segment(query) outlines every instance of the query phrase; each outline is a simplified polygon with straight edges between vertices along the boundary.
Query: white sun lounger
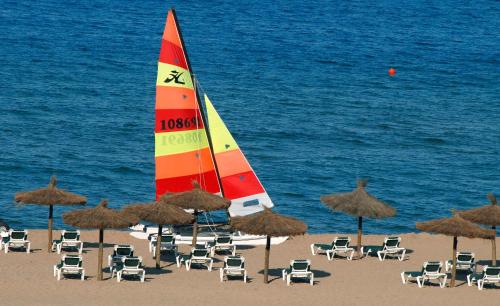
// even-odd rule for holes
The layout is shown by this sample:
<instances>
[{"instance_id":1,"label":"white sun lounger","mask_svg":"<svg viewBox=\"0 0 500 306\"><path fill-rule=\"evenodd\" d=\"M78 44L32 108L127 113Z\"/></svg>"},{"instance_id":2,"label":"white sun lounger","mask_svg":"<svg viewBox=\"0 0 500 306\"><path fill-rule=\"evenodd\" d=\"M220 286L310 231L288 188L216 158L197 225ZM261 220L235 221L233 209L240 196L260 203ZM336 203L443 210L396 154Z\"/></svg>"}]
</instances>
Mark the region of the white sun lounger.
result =
<instances>
[{"instance_id":1,"label":"white sun lounger","mask_svg":"<svg viewBox=\"0 0 500 306\"><path fill-rule=\"evenodd\" d=\"M469 287L470 286L472 286L474 282L477 282L478 290L482 290L484 286L484 284L495 284L500 283L500 267L490 266L485 266L482 273L476 274L471 274L467 275L467 279Z\"/></svg>"},{"instance_id":2,"label":"white sun lounger","mask_svg":"<svg viewBox=\"0 0 500 306\"><path fill-rule=\"evenodd\" d=\"M228 278L228 276L242 276L245 283L247 282L247 272L245 268L245 258L240 256L225 256L224 259L224 264L223 268L220 269L220 281L222 282L224 281L224 277Z\"/></svg>"},{"instance_id":3,"label":"white sun lounger","mask_svg":"<svg viewBox=\"0 0 500 306\"><path fill-rule=\"evenodd\" d=\"M456 269L459 270L464 270L468 272L466 273L473 273L476 271L475 254L470 252L457 252L456 255ZM448 260L445 267L446 271L450 271L451 270L453 266L453 262L452 260Z\"/></svg>"},{"instance_id":4,"label":"white sun lounger","mask_svg":"<svg viewBox=\"0 0 500 306\"><path fill-rule=\"evenodd\" d=\"M113 254L108 255L108 264L109 270L112 276L114 275L113 270L119 265L123 262L123 258L128 257L133 257L134 255L134 247L131 245L114 245L114 247Z\"/></svg>"},{"instance_id":5,"label":"white sun lounger","mask_svg":"<svg viewBox=\"0 0 500 306\"><path fill-rule=\"evenodd\" d=\"M423 266L421 271L405 271L401 273L402 282L405 284L411 279L416 279L419 288L423 288L425 281L438 280L441 288L445 288L447 277L447 273L441 273L442 266L442 262L424 262Z\"/></svg>"},{"instance_id":6,"label":"white sun lounger","mask_svg":"<svg viewBox=\"0 0 500 306\"><path fill-rule=\"evenodd\" d=\"M60 254L63 248L72 248L77 249L78 253L82 255L83 247L83 243L80 239L80 231L78 230L62 230L61 234L61 238L58 240L53 240L52 249L52 251L57 250L57 253Z\"/></svg>"},{"instance_id":7,"label":"white sun lounger","mask_svg":"<svg viewBox=\"0 0 500 306\"><path fill-rule=\"evenodd\" d=\"M287 281L287 286L289 286L293 278L309 279L310 285L314 285L314 275L310 268L311 268L311 264L310 260L291 260L289 269L282 269L282 279Z\"/></svg>"},{"instance_id":8,"label":"white sun lounger","mask_svg":"<svg viewBox=\"0 0 500 306\"><path fill-rule=\"evenodd\" d=\"M333 260L335 254L346 254L348 260L352 260L353 255L355 250L351 247L348 246L351 240L350 237L335 237L333 241L330 245L326 244L311 244L310 248L313 255L315 255L321 252L325 252L329 261Z\"/></svg>"},{"instance_id":9,"label":"white sun lounger","mask_svg":"<svg viewBox=\"0 0 500 306\"><path fill-rule=\"evenodd\" d=\"M209 271L212 271L213 259L209 255L210 253L208 248L193 248L189 255L178 255L176 259L177 261L177 266L180 267L184 261L186 268L188 272L191 268L191 264L198 264L205 265Z\"/></svg>"},{"instance_id":10,"label":"white sun lounger","mask_svg":"<svg viewBox=\"0 0 500 306\"><path fill-rule=\"evenodd\" d=\"M83 260L82 256L78 255L72 255L66 254L68 255L63 255L60 263L54 266L53 270L54 274L58 281L61 279L61 275L71 274L72 275L81 275L82 282L85 278L85 271L83 267Z\"/></svg>"},{"instance_id":11,"label":"white sun lounger","mask_svg":"<svg viewBox=\"0 0 500 306\"><path fill-rule=\"evenodd\" d=\"M400 247L401 237L385 237L382 246L365 246L364 249L366 249L366 256L373 252L376 252L378 257L380 261L384 261L387 256L394 257L395 255L398 259L400 261L404 260L406 252L406 248Z\"/></svg>"},{"instance_id":12,"label":"white sun lounger","mask_svg":"<svg viewBox=\"0 0 500 306\"><path fill-rule=\"evenodd\" d=\"M3 238L1 244L0 251L3 246L5 254L6 253L8 253L10 248L16 249L20 249L24 248L26 251L26 253L30 253L30 242L31 241L27 240L28 235L28 231L26 230L15 230L11 229L9 230L9 234L8 236Z\"/></svg>"},{"instance_id":13,"label":"white sun lounger","mask_svg":"<svg viewBox=\"0 0 500 306\"><path fill-rule=\"evenodd\" d=\"M121 282L122 278L126 275L131 276L138 276L143 283L145 279L145 271L142 264L142 257L122 257L122 263L116 266L117 267L113 270L113 274L116 272L117 282Z\"/></svg>"}]
</instances>

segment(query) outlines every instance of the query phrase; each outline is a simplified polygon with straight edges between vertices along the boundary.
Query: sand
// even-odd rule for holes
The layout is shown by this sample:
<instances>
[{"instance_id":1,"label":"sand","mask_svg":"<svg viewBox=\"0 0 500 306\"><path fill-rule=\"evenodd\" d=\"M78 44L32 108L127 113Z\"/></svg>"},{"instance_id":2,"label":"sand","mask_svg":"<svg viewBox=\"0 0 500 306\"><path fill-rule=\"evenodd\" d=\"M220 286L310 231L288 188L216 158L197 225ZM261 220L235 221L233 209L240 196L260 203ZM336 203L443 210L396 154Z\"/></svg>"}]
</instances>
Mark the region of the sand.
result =
<instances>
[{"instance_id":1,"label":"sand","mask_svg":"<svg viewBox=\"0 0 500 306\"><path fill-rule=\"evenodd\" d=\"M53 265L59 262L61 255L46 252L47 232L42 230L31 230L28 235L32 245L32 253L18 252L0 253L0 305L166 305L271 305L450 305L500 305L500 286L479 291L476 286L468 287L464 277L460 277L456 288L441 288L434 286L419 288L416 283L402 284L399 274L405 270L420 270L422 263L427 260L448 260L451 256L452 239L446 236L423 234L402 234L402 245L410 250L406 261L388 260L381 262L375 257L349 261L338 257L329 262L325 255L312 256L309 245L313 243L329 243L335 235L307 235L293 238L280 245L272 246L270 262L270 284L264 284L262 272L264 257L264 246L249 247L237 251L245 257L250 281L246 284L239 280L220 282L218 268L222 266L223 255L216 255L212 273L204 269L193 269L177 268L172 255L162 255L162 271L154 270L154 261L148 251L147 241L133 238L127 232L105 231L105 258L111 253L113 244L133 244L137 255L143 256L146 267L146 280L143 284L137 280L125 280L119 283L105 272L105 281L96 281L97 259L97 231L81 231L84 243L84 265L88 279L83 282L77 279L64 279L57 281L52 275ZM289 288L280 278L282 268L288 267L290 259L308 258L312 260L312 269L315 274L315 286L310 286L307 282L293 283ZM491 241L464 239L459 239L459 250L472 250L480 261L490 259ZM369 235L364 237L363 244L380 244L385 236ZM182 245L179 250L186 253L190 246ZM356 235L350 235L354 242Z\"/></svg>"}]
</instances>

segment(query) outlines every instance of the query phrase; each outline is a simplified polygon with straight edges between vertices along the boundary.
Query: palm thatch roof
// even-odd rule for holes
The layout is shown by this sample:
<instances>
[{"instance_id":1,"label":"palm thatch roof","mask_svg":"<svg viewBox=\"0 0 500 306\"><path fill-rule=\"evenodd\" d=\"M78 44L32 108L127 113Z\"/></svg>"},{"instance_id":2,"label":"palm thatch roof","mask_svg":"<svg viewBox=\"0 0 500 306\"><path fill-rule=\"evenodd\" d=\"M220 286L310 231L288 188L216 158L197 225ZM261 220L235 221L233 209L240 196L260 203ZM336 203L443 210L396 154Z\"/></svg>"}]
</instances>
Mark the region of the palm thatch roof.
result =
<instances>
[{"instance_id":1,"label":"palm thatch roof","mask_svg":"<svg viewBox=\"0 0 500 306\"><path fill-rule=\"evenodd\" d=\"M476 223L493 226L500 226L500 207L497 203L496 197L491 193L487 195L492 205L487 205L474 209L458 212L459 215L465 219Z\"/></svg>"},{"instance_id":2,"label":"palm thatch roof","mask_svg":"<svg viewBox=\"0 0 500 306\"><path fill-rule=\"evenodd\" d=\"M212 194L201 189L198 184L195 182L193 182L194 187L192 190L173 194L169 193L162 196L160 200L168 204L174 205L182 208L189 209L201 210L206 211L211 211L225 209L229 208L231 201L228 199Z\"/></svg>"},{"instance_id":3,"label":"palm thatch roof","mask_svg":"<svg viewBox=\"0 0 500 306\"><path fill-rule=\"evenodd\" d=\"M297 219L291 217L283 216L273 212L270 208L264 208L264 211L250 215L241 217L233 217L231 220L231 226L236 229L248 234L274 236L272 237L302 235L307 231L307 225L303 222Z\"/></svg>"},{"instance_id":4,"label":"palm thatch roof","mask_svg":"<svg viewBox=\"0 0 500 306\"><path fill-rule=\"evenodd\" d=\"M159 225L166 224L178 225L185 224L190 224L194 222L194 217L190 214L186 212L181 208L176 206L164 203L160 201L151 203L137 204L126 206L123 212L137 216L139 219Z\"/></svg>"},{"instance_id":5,"label":"palm thatch roof","mask_svg":"<svg viewBox=\"0 0 500 306\"><path fill-rule=\"evenodd\" d=\"M365 188L367 184L367 180L357 180L357 188L351 192L334 194L323 196L321 196L320 200L333 210L340 211L357 217L380 218L390 217L396 215L396 210L387 204L377 199L366 192Z\"/></svg>"},{"instance_id":6,"label":"palm thatch roof","mask_svg":"<svg viewBox=\"0 0 500 306\"><path fill-rule=\"evenodd\" d=\"M43 188L32 191L23 192L19 192L15 194L15 201L27 204L48 205L82 205L87 202L87 198L73 193L68 192L64 190L56 188L57 182L56 177L52 176L49 184L47 188Z\"/></svg>"},{"instance_id":7,"label":"palm thatch roof","mask_svg":"<svg viewBox=\"0 0 500 306\"><path fill-rule=\"evenodd\" d=\"M439 234L443 234L449 236L460 237L492 239L495 235L494 231L484 229L477 225L471 222L464 219L457 214L454 214L454 216L450 218L437 219L429 221L415 223L418 230Z\"/></svg>"},{"instance_id":8,"label":"palm thatch roof","mask_svg":"<svg viewBox=\"0 0 500 306\"><path fill-rule=\"evenodd\" d=\"M124 228L135 225L139 222L139 218L135 216L119 211L108 208L108 201L103 199L97 207L72 211L63 214L63 219L64 223L77 227L91 229Z\"/></svg>"}]
</instances>

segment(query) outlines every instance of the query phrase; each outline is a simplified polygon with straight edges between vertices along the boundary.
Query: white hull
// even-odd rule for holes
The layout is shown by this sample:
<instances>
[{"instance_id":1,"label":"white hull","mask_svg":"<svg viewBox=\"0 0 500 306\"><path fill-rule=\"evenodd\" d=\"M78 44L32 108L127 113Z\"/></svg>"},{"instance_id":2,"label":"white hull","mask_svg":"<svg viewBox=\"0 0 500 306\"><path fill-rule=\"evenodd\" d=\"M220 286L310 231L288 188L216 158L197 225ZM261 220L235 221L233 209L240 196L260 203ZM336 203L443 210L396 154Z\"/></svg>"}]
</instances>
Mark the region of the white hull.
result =
<instances>
[{"instance_id":1,"label":"white hull","mask_svg":"<svg viewBox=\"0 0 500 306\"><path fill-rule=\"evenodd\" d=\"M233 235L233 243L236 245L266 245L266 236L258 235L252 235L242 234L240 235ZM134 238L147 240L149 235L153 233L157 233L157 228L151 227L145 232L132 229L130 235L134 237ZM186 236L176 235L176 243L189 245L192 241L192 236ZM287 240L288 236L282 237L271 237L271 244L274 245L280 244ZM202 242L209 241L214 241L214 236L199 235L196 240Z\"/></svg>"}]
</instances>

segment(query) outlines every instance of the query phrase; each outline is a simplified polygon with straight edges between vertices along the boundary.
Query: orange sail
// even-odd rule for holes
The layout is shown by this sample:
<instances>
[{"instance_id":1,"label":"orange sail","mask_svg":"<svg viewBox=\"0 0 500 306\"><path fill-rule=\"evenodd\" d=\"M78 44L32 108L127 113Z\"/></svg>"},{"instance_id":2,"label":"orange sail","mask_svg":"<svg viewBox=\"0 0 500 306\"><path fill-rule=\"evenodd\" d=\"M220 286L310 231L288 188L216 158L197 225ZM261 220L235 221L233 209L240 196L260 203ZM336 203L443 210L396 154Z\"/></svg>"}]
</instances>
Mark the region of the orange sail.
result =
<instances>
[{"instance_id":1,"label":"orange sail","mask_svg":"<svg viewBox=\"0 0 500 306\"><path fill-rule=\"evenodd\" d=\"M212 193L221 193L214 163L210 149L204 122L200 110L191 70L176 18L174 10L169 10L163 35L159 59L156 86L155 131L156 197L157 199L166 192L181 192L193 189L192 181L197 181L202 189Z\"/></svg>"},{"instance_id":2,"label":"orange sail","mask_svg":"<svg viewBox=\"0 0 500 306\"><path fill-rule=\"evenodd\" d=\"M232 201L229 210L230 216L242 216L262 211L264 206L269 208L273 206L272 201L231 134L206 95L205 94L204 100L206 108L209 133L211 136L212 145L224 196Z\"/></svg>"}]
</instances>

